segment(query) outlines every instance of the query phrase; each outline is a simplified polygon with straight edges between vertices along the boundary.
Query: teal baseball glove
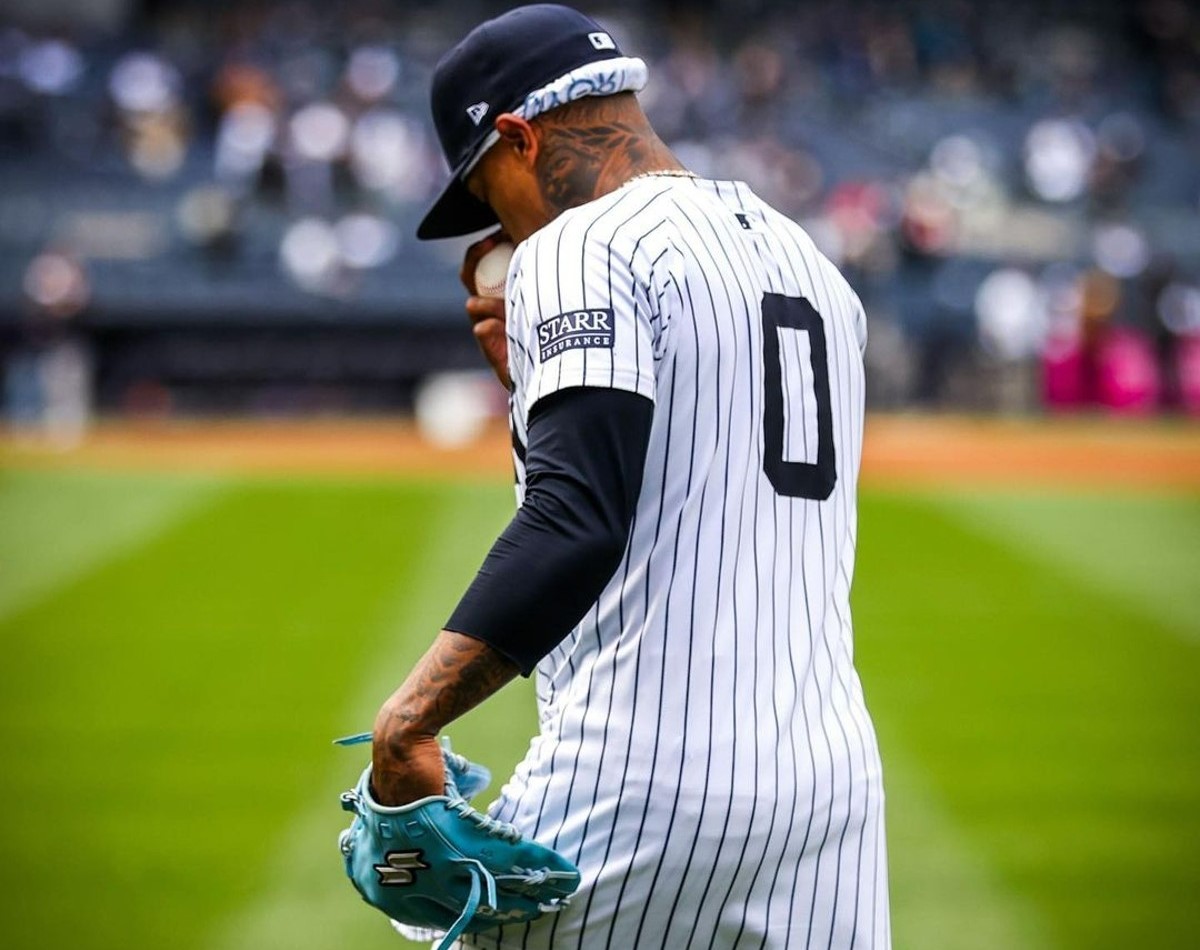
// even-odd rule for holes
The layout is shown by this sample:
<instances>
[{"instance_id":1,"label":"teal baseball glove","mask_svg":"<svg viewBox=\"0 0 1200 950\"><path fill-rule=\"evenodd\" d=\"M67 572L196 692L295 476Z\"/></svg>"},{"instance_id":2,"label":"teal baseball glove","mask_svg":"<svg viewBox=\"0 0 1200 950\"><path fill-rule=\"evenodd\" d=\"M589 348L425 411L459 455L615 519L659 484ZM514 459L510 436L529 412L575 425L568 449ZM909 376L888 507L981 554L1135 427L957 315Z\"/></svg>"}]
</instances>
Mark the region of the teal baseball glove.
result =
<instances>
[{"instance_id":1,"label":"teal baseball glove","mask_svg":"<svg viewBox=\"0 0 1200 950\"><path fill-rule=\"evenodd\" d=\"M354 788L341 796L342 807L355 815L351 825L338 839L347 874L362 899L399 923L447 932L439 948L449 948L461 934L479 932L505 924L526 922L562 908L581 882L577 867L552 849L524 838L516 828L472 809L466 797L482 790L490 779L486 770L451 752L448 744L443 744L447 778L445 795L428 797L405 806L391 807L378 804L371 795L369 765Z\"/></svg>"}]
</instances>

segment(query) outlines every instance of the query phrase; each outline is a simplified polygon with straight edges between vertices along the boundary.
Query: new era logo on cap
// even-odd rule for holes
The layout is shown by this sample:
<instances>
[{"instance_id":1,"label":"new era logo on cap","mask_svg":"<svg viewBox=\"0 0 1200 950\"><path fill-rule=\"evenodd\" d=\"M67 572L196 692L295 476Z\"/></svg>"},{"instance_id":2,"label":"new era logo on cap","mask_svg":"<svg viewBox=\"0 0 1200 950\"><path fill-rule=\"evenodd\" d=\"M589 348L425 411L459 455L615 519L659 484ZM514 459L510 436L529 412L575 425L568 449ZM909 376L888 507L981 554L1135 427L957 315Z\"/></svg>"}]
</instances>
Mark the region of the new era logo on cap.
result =
<instances>
[{"instance_id":1,"label":"new era logo on cap","mask_svg":"<svg viewBox=\"0 0 1200 950\"><path fill-rule=\"evenodd\" d=\"M597 50L616 50L616 45L612 38L608 33L602 32L592 32L588 34L588 39Z\"/></svg>"},{"instance_id":2,"label":"new era logo on cap","mask_svg":"<svg viewBox=\"0 0 1200 950\"><path fill-rule=\"evenodd\" d=\"M467 107L466 111L475 126L478 126L488 111L490 105L486 102L479 102Z\"/></svg>"}]
</instances>

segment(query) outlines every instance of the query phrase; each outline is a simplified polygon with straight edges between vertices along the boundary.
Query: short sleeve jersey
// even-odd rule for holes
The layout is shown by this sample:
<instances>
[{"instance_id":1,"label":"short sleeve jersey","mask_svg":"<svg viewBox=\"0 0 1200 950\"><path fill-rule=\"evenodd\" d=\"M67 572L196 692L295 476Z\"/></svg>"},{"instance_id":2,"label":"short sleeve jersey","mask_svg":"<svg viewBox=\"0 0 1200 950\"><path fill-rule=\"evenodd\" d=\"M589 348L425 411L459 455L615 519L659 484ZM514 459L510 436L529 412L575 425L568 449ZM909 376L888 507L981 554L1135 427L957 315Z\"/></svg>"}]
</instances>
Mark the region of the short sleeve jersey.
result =
<instances>
[{"instance_id":1,"label":"short sleeve jersey","mask_svg":"<svg viewBox=\"0 0 1200 950\"><path fill-rule=\"evenodd\" d=\"M583 619L536 667L540 733L491 812L568 855L598 888L575 912L547 927L550 937L610 926L613 946L676 945L676 928L693 928L679 894L708 895L715 867L750 895L739 914L759 915L767 932L787 935L792 907L828 907L812 925L818 944L851 930L877 929L882 947L886 903L879 754L853 662L850 592L857 535L856 485L862 445L866 320L858 297L800 227L765 204L742 183L647 176L560 216L519 245L510 265L507 304L512 430L519 500L524 495L523 457L531 411L549 394L579 386L625 389L655 403L642 485L623 561ZM654 882L642 907L614 918L632 875ZM695 925L720 945L723 924L715 917ZM844 857L820 859L827 848L846 850Z\"/></svg>"}]
</instances>

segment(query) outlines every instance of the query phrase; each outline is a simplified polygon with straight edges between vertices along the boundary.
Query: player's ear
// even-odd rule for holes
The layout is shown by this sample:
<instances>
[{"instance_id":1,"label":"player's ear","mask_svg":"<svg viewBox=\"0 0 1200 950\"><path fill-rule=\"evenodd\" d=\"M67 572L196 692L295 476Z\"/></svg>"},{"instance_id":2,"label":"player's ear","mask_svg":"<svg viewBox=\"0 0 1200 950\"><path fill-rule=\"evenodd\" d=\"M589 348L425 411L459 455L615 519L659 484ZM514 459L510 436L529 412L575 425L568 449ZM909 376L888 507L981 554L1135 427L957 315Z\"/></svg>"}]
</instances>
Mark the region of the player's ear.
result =
<instances>
[{"instance_id":1,"label":"player's ear","mask_svg":"<svg viewBox=\"0 0 1200 950\"><path fill-rule=\"evenodd\" d=\"M501 141L507 144L522 163L532 167L536 158L539 144L532 126L528 121L512 113L504 113L496 118L494 127L501 137Z\"/></svg>"}]
</instances>

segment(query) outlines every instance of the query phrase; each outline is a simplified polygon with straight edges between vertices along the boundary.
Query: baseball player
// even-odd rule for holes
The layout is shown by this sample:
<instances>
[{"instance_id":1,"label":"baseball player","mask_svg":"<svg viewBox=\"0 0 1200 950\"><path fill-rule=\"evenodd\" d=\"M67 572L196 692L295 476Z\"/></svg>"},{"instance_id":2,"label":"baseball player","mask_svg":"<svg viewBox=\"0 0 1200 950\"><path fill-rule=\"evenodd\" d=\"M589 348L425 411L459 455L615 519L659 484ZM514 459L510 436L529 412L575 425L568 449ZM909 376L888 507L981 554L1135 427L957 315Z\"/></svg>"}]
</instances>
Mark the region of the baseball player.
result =
<instances>
[{"instance_id":1,"label":"baseball player","mask_svg":"<svg viewBox=\"0 0 1200 950\"><path fill-rule=\"evenodd\" d=\"M469 946L527 948L886 948L890 946L881 771L875 736L852 660L850 593L856 545L856 488L863 422L865 317L857 296L799 226L763 203L743 182L703 180L684 169L653 131L635 98L647 79L645 63L624 54L604 27L565 6L539 5L518 8L477 27L439 62L433 81L431 108L453 177L417 231L420 238L442 238L502 226L468 253L464 274L471 291L474 263L500 236L516 243L504 300L472 297L467 306L483 351L511 393L511 424L520 506L431 648L378 713L373 744L374 790L379 801L398 805L441 792L445 773L437 733L518 674L535 676L541 730L489 812L577 864L583 881L568 909L463 939Z\"/></svg>"}]
</instances>

